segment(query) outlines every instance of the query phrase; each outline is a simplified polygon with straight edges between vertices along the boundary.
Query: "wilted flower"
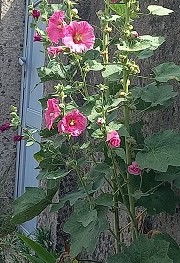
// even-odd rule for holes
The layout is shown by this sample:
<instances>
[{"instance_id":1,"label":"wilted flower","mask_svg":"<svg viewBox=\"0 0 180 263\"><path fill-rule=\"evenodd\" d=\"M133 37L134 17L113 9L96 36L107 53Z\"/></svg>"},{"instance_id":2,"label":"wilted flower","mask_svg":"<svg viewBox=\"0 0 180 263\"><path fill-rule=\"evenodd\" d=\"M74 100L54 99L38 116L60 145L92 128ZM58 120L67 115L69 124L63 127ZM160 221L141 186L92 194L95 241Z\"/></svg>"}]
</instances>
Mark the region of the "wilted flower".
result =
<instances>
[{"instance_id":1,"label":"wilted flower","mask_svg":"<svg viewBox=\"0 0 180 263\"><path fill-rule=\"evenodd\" d=\"M128 166L128 173L131 174L136 175L140 175L142 171L142 170L139 166L136 161L133 161L131 165Z\"/></svg>"},{"instance_id":2,"label":"wilted flower","mask_svg":"<svg viewBox=\"0 0 180 263\"><path fill-rule=\"evenodd\" d=\"M33 18L38 20L38 19L40 16L40 11L36 9L34 9L33 8L32 13Z\"/></svg>"},{"instance_id":3,"label":"wilted flower","mask_svg":"<svg viewBox=\"0 0 180 263\"><path fill-rule=\"evenodd\" d=\"M10 122L7 122L1 125L0 126L0 132L3 132L10 129L11 127L11 126Z\"/></svg>"},{"instance_id":4,"label":"wilted flower","mask_svg":"<svg viewBox=\"0 0 180 263\"><path fill-rule=\"evenodd\" d=\"M46 127L50 130L52 127L53 123L58 116L60 115L61 111L58 104L59 103L57 99L55 98L51 98L53 99L48 99L47 102L47 107L45 111L45 117Z\"/></svg>"},{"instance_id":5,"label":"wilted flower","mask_svg":"<svg viewBox=\"0 0 180 263\"><path fill-rule=\"evenodd\" d=\"M53 42L57 44L58 44L59 40L65 36L66 29L65 28L66 23L65 23L64 19L65 15L64 11L63 11L57 10L59 11L54 12L54 14L50 17L47 28L46 29L49 39Z\"/></svg>"},{"instance_id":6,"label":"wilted flower","mask_svg":"<svg viewBox=\"0 0 180 263\"><path fill-rule=\"evenodd\" d=\"M92 49L94 45L95 39L94 30L93 28L88 22L84 21L76 22L78 21L73 21L68 25L66 27L66 33L62 41L63 42L65 46L69 47L73 52L81 53L84 51L86 51Z\"/></svg>"},{"instance_id":7,"label":"wilted flower","mask_svg":"<svg viewBox=\"0 0 180 263\"><path fill-rule=\"evenodd\" d=\"M40 33L36 32L34 35L33 40L35 42L41 42L42 41L42 37Z\"/></svg>"},{"instance_id":8,"label":"wilted flower","mask_svg":"<svg viewBox=\"0 0 180 263\"><path fill-rule=\"evenodd\" d=\"M117 131L113 130L115 131L112 131L108 132L106 141L108 142L109 146L115 148L120 147L121 141L121 140Z\"/></svg>"},{"instance_id":9,"label":"wilted flower","mask_svg":"<svg viewBox=\"0 0 180 263\"><path fill-rule=\"evenodd\" d=\"M132 31L131 33L134 38L138 38L139 36L138 32L136 31Z\"/></svg>"},{"instance_id":10,"label":"wilted flower","mask_svg":"<svg viewBox=\"0 0 180 263\"><path fill-rule=\"evenodd\" d=\"M75 137L79 136L86 128L87 124L87 119L79 110L75 109L65 115L62 120L58 123L58 129L59 133L62 133L69 134Z\"/></svg>"}]
</instances>

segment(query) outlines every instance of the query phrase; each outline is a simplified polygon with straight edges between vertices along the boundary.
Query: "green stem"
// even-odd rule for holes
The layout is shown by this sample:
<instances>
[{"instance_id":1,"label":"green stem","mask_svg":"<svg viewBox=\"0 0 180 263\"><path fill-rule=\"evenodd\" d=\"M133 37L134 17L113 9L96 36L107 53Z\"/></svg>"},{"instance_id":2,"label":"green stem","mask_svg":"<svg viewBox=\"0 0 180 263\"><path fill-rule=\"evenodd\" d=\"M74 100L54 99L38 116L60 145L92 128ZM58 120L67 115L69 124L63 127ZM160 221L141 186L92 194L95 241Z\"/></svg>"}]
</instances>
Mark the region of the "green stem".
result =
<instances>
[{"instance_id":1,"label":"green stem","mask_svg":"<svg viewBox=\"0 0 180 263\"><path fill-rule=\"evenodd\" d=\"M83 83L84 91L85 95L87 99L89 98L89 94L88 89L86 83L86 73L84 73L80 63L79 59L76 59L76 60L78 64L78 65L81 75Z\"/></svg>"},{"instance_id":2,"label":"green stem","mask_svg":"<svg viewBox=\"0 0 180 263\"><path fill-rule=\"evenodd\" d=\"M68 0L66 1L67 5L67 13L69 21L70 22L72 22L72 15L71 11L72 7L71 1Z\"/></svg>"},{"instance_id":3,"label":"green stem","mask_svg":"<svg viewBox=\"0 0 180 263\"><path fill-rule=\"evenodd\" d=\"M133 239L135 239L137 235L137 231L136 227L137 223L136 224L135 206L134 201L132 197L132 187L131 178L129 173L127 173L127 186L129 202L129 208L131 216L132 230ZM127 95L129 91L129 73L125 66L127 65L124 65L123 74L123 90ZM126 0L125 5L125 21L124 28L126 29L130 22L130 1ZM124 123L127 130L129 133L129 126L130 114L128 104L127 102L124 106ZM131 153L130 146L128 141L128 137L125 137L126 158L126 162L127 166L131 164ZM128 52L126 56L128 60Z\"/></svg>"},{"instance_id":4,"label":"green stem","mask_svg":"<svg viewBox=\"0 0 180 263\"><path fill-rule=\"evenodd\" d=\"M109 28L109 22L107 21L104 22L103 33L103 50L104 54L103 55L103 59L105 64L108 64L109 60L109 50L108 46L109 42L109 33L107 29ZM104 12L105 16L108 16L109 14L109 5L110 4L106 3L106 0L105 1L105 8Z\"/></svg>"}]
</instances>

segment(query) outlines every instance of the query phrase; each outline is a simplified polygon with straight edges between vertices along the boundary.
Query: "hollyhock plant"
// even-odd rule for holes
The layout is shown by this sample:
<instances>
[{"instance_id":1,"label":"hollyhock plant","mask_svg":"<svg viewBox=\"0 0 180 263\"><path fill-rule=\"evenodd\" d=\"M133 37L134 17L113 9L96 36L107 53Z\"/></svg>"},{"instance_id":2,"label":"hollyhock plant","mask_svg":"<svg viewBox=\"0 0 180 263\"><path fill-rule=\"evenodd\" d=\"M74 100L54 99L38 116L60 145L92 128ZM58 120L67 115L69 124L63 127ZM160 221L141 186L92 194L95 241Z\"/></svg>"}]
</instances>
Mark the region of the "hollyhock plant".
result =
<instances>
[{"instance_id":1,"label":"hollyhock plant","mask_svg":"<svg viewBox=\"0 0 180 263\"><path fill-rule=\"evenodd\" d=\"M96 122L97 124L97 125L101 126L104 122L103 118L99 117Z\"/></svg>"},{"instance_id":2,"label":"hollyhock plant","mask_svg":"<svg viewBox=\"0 0 180 263\"><path fill-rule=\"evenodd\" d=\"M40 11L36 9L34 9L33 8L32 13L33 18L38 20L40 16Z\"/></svg>"},{"instance_id":3,"label":"hollyhock plant","mask_svg":"<svg viewBox=\"0 0 180 263\"><path fill-rule=\"evenodd\" d=\"M40 33L36 32L34 35L33 40L35 42L41 42L42 41L42 37Z\"/></svg>"},{"instance_id":4,"label":"hollyhock plant","mask_svg":"<svg viewBox=\"0 0 180 263\"><path fill-rule=\"evenodd\" d=\"M48 25L46 29L49 39L56 44L58 44L58 43L61 38L65 36L66 31L65 26L66 24L64 20L65 15L64 11L57 10L59 11L54 12L54 14L50 17Z\"/></svg>"},{"instance_id":5,"label":"hollyhock plant","mask_svg":"<svg viewBox=\"0 0 180 263\"><path fill-rule=\"evenodd\" d=\"M140 175L142 171L142 170L137 163L138 162L133 161L131 165L128 166L128 173L131 174L136 175Z\"/></svg>"},{"instance_id":6,"label":"hollyhock plant","mask_svg":"<svg viewBox=\"0 0 180 263\"><path fill-rule=\"evenodd\" d=\"M62 52L62 47L61 46L57 46L53 47L55 46L51 46L47 48L48 54L55 57L56 56Z\"/></svg>"},{"instance_id":7,"label":"hollyhock plant","mask_svg":"<svg viewBox=\"0 0 180 263\"><path fill-rule=\"evenodd\" d=\"M0 126L0 132L3 132L10 129L11 127L11 126L10 122L7 122L1 125Z\"/></svg>"},{"instance_id":8,"label":"hollyhock plant","mask_svg":"<svg viewBox=\"0 0 180 263\"><path fill-rule=\"evenodd\" d=\"M109 146L115 148L120 147L121 141L121 140L117 131L112 131L108 132L106 141L107 141Z\"/></svg>"},{"instance_id":9,"label":"hollyhock plant","mask_svg":"<svg viewBox=\"0 0 180 263\"><path fill-rule=\"evenodd\" d=\"M65 36L62 40L65 46L69 47L73 53L74 52L81 53L88 50L93 49L94 44L95 40L94 30L93 28L88 22L84 21L76 22L78 21L72 21L69 25L65 26L67 31Z\"/></svg>"},{"instance_id":10,"label":"hollyhock plant","mask_svg":"<svg viewBox=\"0 0 180 263\"><path fill-rule=\"evenodd\" d=\"M47 107L45 111L45 116L46 128L50 130L51 129L56 118L60 116L61 111L59 107L59 103L57 99L55 98L51 98L53 99L48 99L47 102Z\"/></svg>"},{"instance_id":11,"label":"hollyhock plant","mask_svg":"<svg viewBox=\"0 0 180 263\"><path fill-rule=\"evenodd\" d=\"M87 125L87 119L79 110L75 109L65 115L62 120L58 123L58 129L59 133L62 133L69 134L72 136L76 137L78 136L86 129Z\"/></svg>"}]
</instances>

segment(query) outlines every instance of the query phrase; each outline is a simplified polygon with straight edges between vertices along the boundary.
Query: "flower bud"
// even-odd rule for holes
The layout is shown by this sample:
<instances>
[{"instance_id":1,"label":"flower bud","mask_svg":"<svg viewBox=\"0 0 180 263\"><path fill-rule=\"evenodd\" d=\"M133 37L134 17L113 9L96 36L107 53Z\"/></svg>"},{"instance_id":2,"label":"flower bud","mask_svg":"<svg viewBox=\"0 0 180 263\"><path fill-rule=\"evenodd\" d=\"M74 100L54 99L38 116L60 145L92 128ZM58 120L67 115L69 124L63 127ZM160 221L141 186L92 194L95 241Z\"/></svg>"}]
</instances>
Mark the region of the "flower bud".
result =
<instances>
[{"instance_id":1,"label":"flower bud","mask_svg":"<svg viewBox=\"0 0 180 263\"><path fill-rule=\"evenodd\" d=\"M139 36L138 32L136 31L132 31L131 33L133 38L138 38Z\"/></svg>"},{"instance_id":2,"label":"flower bud","mask_svg":"<svg viewBox=\"0 0 180 263\"><path fill-rule=\"evenodd\" d=\"M99 125L100 126L104 123L105 123L103 118L99 117L96 122L98 126Z\"/></svg>"},{"instance_id":3,"label":"flower bud","mask_svg":"<svg viewBox=\"0 0 180 263\"><path fill-rule=\"evenodd\" d=\"M35 9L34 10L33 8L32 13L33 18L38 20L40 16L40 11Z\"/></svg>"}]
</instances>

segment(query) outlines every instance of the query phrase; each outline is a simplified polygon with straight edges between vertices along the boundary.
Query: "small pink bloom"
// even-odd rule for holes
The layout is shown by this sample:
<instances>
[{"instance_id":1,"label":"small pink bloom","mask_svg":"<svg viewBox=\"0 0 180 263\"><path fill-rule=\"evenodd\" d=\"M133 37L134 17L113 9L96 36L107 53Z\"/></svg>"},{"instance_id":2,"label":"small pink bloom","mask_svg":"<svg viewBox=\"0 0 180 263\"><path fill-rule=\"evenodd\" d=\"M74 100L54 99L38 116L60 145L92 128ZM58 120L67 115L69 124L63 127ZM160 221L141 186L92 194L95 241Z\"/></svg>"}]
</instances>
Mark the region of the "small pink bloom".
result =
<instances>
[{"instance_id":1,"label":"small pink bloom","mask_svg":"<svg viewBox=\"0 0 180 263\"><path fill-rule=\"evenodd\" d=\"M45 116L46 128L50 130L52 128L53 124L53 123L58 116L60 115L61 111L59 108L58 101L56 98L51 98L53 99L48 99L47 102L47 109L45 111Z\"/></svg>"},{"instance_id":2,"label":"small pink bloom","mask_svg":"<svg viewBox=\"0 0 180 263\"><path fill-rule=\"evenodd\" d=\"M50 17L47 28L46 29L49 39L53 42L57 44L58 44L59 40L65 36L65 31L66 33L65 26L66 24L64 20L65 15L64 11L63 11L57 10L59 11L54 12L54 14Z\"/></svg>"},{"instance_id":3,"label":"small pink bloom","mask_svg":"<svg viewBox=\"0 0 180 263\"><path fill-rule=\"evenodd\" d=\"M137 38L139 37L139 35L137 31L132 31L132 37Z\"/></svg>"},{"instance_id":4,"label":"small pink bloom","mask_svg":"<svg viewBox=\"0 0 180 263\"><path fill-rule=\"evenodd\" d=\"M40 11L35 9L34 10L33 8L32 13L33 18L38 20L38 19L40 16Z\"/></svg>"},{"instance_id":5,"label":"small pink bloom","mask_svg":"<svg viewBox=\"0 0 180 263\"><path fill-rule=\"evenodd\" d=\"M120 0L111 0L111 3L116 3Z\"/></svg>"},{"instance_id":6,"label":"small pink bloom","mask_svg":"<svg viewBox=\"0 0 180 263\"><path fill-rule=\"evenodd\" d=\"M107 138L106 141L108 142L109 146L115 148L120 147L121 141L121 140L117 131L111 131L107 134Z\"/></svg>"},{"instance_id":7,"label":"small pink bloom","mask_svg":"<svg viewBox=\"0 0 180 263\"><path fill-rule=\"evenodd\" d=\"M95 40L94 30L93 28L88 22L84 21L76 22L78 21L72 21L69 25L65 26L67 31L64 38L62 40L65 46L69 47L73 52L81 53L88 50L93 49L94 44Z\"/></svg>"},{"instance_id":8,"label":"small pink bloom","mask_svg":"<svg viewBox=\"0 0 180 263\"><path fill-rule=\"evenodd\" d=\"M58 123L58 129L59 133L64 133L69 134L75 137L79 136L86 128L87 124L87 119L79 110L75 109L65 115L62 120Z\"/></svg>"},{"instance_id":9,"label":"small pink bloom","mask_svg":"<svg viewBox=\"0 0 180 263\"><path fill-rule=\"evenodd\" d=\"M131 165L128 166L128 173L131 174L136 175L140 175L142 171L138 164L136 163L138 162L133 161Z\"/></svg>"},{"instance_id":10,"label":"small pink bloom","mask_svg":"<svg viewBox=\"0 0 180 263\"><path fill-rule=\"evenodd\" d=\"M51 46L48 48L47 49L47 50L49 54L50 55L54 56L54 57L62 52L62 47L60 46L55 46L57 47Z\"/></svg>"},{"instance_id":11,"label":"small pink bloom","mask_svg":"<svg viewBox=\"0 0 180 263\"><path fill-rule=\"evenodd\" d=\"M42 38L41 33L40 35L37 31L34 35L33 40L35 42L41 42L42 40Z\"/></svg>"},{"instance_id":12,"label":"small pink bloom","mask_svg":"<svg viewBox=\"0 0 180 263\"><path fill-rule=\"evenodd\" d=\"M11 126L10 122L7 122L3 124L0 126L0 132L3 132L10 129L11 127Z\"/></svg>"},{"instance_id":13,"label":"small pink bloom","mask_svg":"<svg viewBox=\"0 0 180 263\"><path fill-rule=\"evenodd\" d=\"M13 138L14 142L18 142L22 140L23 138L23 136L21 135L15 135Z\"/></svg>"},{"instance_id":14,"label":"small pink bloom","mask_svg":"<svg viewBox=\"0 0 180 263\"><path fill-rule=\"evenodd\" d=\"M104 122L103 118L99 117L96 122L97 124L97 125L101 126Z\"/></svg>"}]
</instances>

